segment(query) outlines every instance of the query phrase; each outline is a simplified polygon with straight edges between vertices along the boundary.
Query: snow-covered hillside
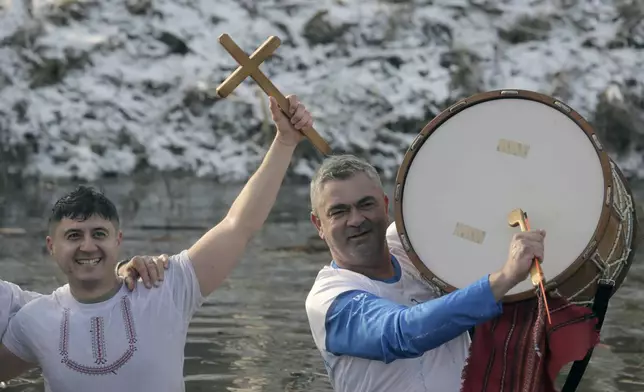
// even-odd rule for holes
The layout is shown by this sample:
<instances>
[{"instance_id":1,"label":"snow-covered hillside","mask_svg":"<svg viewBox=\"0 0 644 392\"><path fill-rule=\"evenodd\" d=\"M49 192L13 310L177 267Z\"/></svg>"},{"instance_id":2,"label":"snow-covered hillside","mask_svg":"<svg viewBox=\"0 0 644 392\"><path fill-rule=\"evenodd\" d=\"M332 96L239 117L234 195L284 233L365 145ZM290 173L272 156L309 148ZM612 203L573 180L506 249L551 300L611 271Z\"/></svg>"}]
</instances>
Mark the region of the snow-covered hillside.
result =
<instances>
[{"instance_id":1,"label":"snow-covered hillside","mask_svg":"<svg viewBox=\"0 0 644 392\"><path fill-rule=\"evenodd\" d=\"M215 176L221 181L244 180L258 164L272 135L267 116L267 98L253 81L245 81L227 99L214 98L214 90L238 65L216 40L219 35L226 32L249 54L272 34L281 38L282 44L262 68L284 94L297 94L316 116L316 128L337 152L353 152L369 158L388 177L393 177L410 141L431 118L456 100L476 92L500 88L528 89L559 97L592 122L624 171L644 174L644 165L637 151L644 146L644 2L631 0L177 0L0 0L0 164L16 174L93 179L106 174L129 173L145 168ZM293 174L308 176L321 157L308 142L300 146Z\"/></svg>"}]
</instances>

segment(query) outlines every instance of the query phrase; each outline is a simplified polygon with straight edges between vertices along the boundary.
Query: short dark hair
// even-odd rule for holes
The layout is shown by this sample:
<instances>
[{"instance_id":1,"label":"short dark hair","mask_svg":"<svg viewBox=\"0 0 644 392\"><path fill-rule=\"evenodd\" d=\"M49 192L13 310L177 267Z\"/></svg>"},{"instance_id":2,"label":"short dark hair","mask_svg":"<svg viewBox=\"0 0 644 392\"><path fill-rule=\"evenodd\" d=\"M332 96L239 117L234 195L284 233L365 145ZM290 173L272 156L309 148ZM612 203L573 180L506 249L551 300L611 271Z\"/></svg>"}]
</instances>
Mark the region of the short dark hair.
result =
<instances>
[{"instance_id":1,"label":"short dark hair","mask_svg":"<svg viewBox=\"0 0 644 392\"><path fill-rule=\"evenodd\" d=\"M114 204L102 193L91 187L81 185L71 192L60 198L53 206L49 220L49 226L51 230L54 225L66 218L80 221L84 221L92 216L98 216L114 223L115 227L119 228L120 222L118 212Z\"/></svg>"}]
</instances>

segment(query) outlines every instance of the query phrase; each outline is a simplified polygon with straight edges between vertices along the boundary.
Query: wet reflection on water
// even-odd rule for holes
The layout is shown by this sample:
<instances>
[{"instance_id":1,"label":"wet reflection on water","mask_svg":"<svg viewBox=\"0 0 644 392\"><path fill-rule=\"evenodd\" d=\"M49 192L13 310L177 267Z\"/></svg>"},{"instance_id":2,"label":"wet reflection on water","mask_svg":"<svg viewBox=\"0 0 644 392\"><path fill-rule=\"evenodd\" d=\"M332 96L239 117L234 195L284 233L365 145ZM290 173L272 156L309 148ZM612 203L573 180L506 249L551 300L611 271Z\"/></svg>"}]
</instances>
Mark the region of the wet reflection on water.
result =
<instances>
[{"instance_id":1,"label":"wet reflection on water","mask_svg":"<svg viewBox=\"0 0 644 392\"><path fill-rule=\"evenodd\" d=\"M319 268L329 261L329 254L315 238L316 234L308 219L308 186L284 186L267 224L251 244L243 260L222 288L210 296L191 324L186 347L185 371L188 391L331 391L321 359L312 341L304 311L304 300ZM206 230L223 217L241 187L215 185L208 181L189 179L164 179L148 177L107 181L100 183L120 209L124 226L123 255L173 253L188 247ZM640 250L626 282L612 300L602 334L603 345L597 348L578 392L644 391L644 343L644 268L640 262L642 250ZM44 250L44 225L51 203L64 191L72 189L74 185L31 185L0 193L0 227L17 227L27 230L25 234L0 235L0 277L36 291L49 292L64 281ZM5 391L44 391L38 371L14 382ZM638 205L644 205L644 185L632 184L638 196Z\"/></svg>"}]
</instances>

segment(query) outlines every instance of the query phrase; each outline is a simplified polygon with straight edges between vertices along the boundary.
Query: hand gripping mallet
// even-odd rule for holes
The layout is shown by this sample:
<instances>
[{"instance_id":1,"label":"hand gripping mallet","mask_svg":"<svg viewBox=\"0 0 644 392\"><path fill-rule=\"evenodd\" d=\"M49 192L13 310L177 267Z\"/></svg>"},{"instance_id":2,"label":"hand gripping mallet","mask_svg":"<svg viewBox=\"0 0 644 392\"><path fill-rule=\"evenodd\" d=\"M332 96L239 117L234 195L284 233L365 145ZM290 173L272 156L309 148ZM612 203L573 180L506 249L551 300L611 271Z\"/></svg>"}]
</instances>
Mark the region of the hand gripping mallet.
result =
<instances>
[{"instance_id":1,"label":"hand gripping mallet","mask_svg":"<svg viewBox=\"0 0 644 392\"><path fill-rule=\"evenodd\" d=\"M548 319L549 324L551 324L550 312L548 307L546 294L544 286L544 276L540 266L540 260L535 256L530 271L531 282L535 287L540 286ZM512 227L520 226L522 232L530 230L528 225L527 214L522 209L518 208L510 212L508 216L508 224Z\"/></svg>"}]
</instances>

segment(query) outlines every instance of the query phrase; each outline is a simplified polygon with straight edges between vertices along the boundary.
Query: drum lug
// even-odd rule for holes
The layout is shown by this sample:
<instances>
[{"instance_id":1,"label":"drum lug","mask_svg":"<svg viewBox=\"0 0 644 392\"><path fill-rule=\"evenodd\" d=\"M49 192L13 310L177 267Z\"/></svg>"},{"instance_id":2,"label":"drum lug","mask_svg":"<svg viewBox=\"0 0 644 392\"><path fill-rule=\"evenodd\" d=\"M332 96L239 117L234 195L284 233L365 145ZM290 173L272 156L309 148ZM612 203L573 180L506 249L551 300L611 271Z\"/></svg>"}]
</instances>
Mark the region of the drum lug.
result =
<instances>
[{"instance_id":1,"label":"drum lug","mask_svg":"<svg viewBox=\"0 0 644 392\"><path fill-rule=\"evenodd\" d=\"M583 253L582 256L584 259L588 258L589 254L594 250L597 243L597 242L594 238L593 241L588 245L586 249Z\"/></svg>"},{"instance_id":2,"label":"drum lug","mask_svg":"<svg viewBox=\"0 0 644 392\"><path fill-rule=\"evenodd\" d=\"M400 237L403 247L407 253L411 251L411 246L405 234L401 233L400 232Z\"/></svg>"},{"instance_id":3,"label":"drum lug","mask_svg":"<svg viewBox=\"0 0 644 392\"><path fill-rule=\"evenodd\" d=\"M451 113L463 106L467 105L467 100L463 100L459 102L448 108L450 109L447 110Z\"/></svg>"},{"instance_id":4,"label":"drum lug","mask_svg":"<svg viewBox=\"0 0 644 392\"><path fill-rule=\"evenodd\" d=\"M401 184L397 184L395 190L394 196L396 201L398 201L399 200L401 195L402 186Z\"/></svg>"},{"instance_id":5,"label":"drum lug","mask_svg":"<svg viewBox=\"0 0 644 392\"><path fill-rule=\"evenodd\" d=\"M420 134L414 139L414 140L411 145L410 148L411 151L413 151L417 148L417 144L424 138L424 135Z\"/></svg>"},{"instance_id":6,"label":"drum lug","mask_svg":"<svg viewBox=\"0 0 644 392\"><path fill-rule=\"evenodd\" d=\"M431 278L431 282L437 286L442 290L444 291L447 289L447 285L440 279L435 276Z\"/></svg>"},{"instance_id":7,"label":"drum lug","mask_svg":"<svg viewBox=\"0 0 644 392\"><path fill-rule=\"evenodd\" d=\"M563 110L564 112L569 113L571 112L571 108L559 101L555 101L554 104L556 106Z\"/></svg>"},{"instance_id":8,"label":"drum lug","mask_svg":"<svg viewBox=\"0 0 644 392\"><path fill-rule=\"evenodd\" d=\"M603 149L603 147L600 141L599 140L598 136L595 134L594 133L591 137L598 150L602 151Z\"/></svg>"},{"instance_id":9,"label":"drum lug","mask_svg":"<svg viewBox=\"0 0 644 392\"><path fill-rule=\"evenodd\" d=\"M545 281L544 287L545 291L549 292L557 289L558 285L558 281L557 283L553 278L553 280Z\"/></svg>"}]
</instances>

